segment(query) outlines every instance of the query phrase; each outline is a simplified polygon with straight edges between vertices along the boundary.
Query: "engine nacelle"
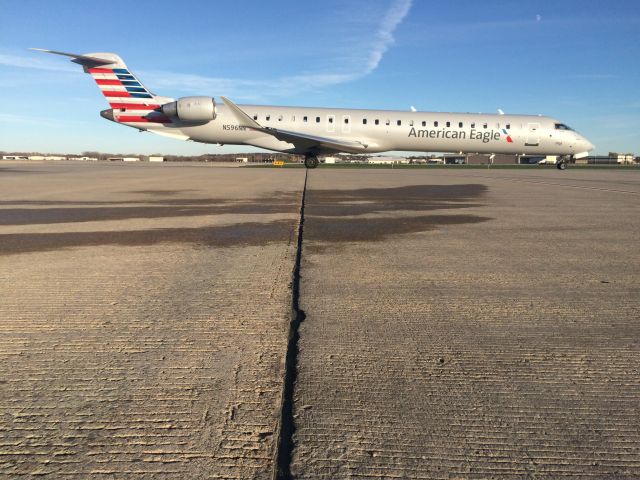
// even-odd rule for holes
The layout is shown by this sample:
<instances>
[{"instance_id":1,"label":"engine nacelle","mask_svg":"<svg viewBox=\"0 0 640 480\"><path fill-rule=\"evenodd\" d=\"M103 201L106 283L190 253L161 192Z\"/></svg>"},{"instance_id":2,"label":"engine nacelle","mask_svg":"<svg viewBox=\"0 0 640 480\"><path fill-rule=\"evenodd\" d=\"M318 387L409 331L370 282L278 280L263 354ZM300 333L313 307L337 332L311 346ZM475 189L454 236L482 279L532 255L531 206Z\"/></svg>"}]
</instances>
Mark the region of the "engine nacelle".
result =
<instances>
[{"instance_id":1,"label":"engine nacelle","mask_svg":"<svg viewBox=\"0 0 640 480\"><path fill-rule=\"evenodd\" d=\"M216 117L216 106L214 98L202 96L195 96L180 98L176 101L166 104L161 107L162 112L169 117L173 117L186 122L202 122L214 120Z\"/></svg>"}]
</instances>

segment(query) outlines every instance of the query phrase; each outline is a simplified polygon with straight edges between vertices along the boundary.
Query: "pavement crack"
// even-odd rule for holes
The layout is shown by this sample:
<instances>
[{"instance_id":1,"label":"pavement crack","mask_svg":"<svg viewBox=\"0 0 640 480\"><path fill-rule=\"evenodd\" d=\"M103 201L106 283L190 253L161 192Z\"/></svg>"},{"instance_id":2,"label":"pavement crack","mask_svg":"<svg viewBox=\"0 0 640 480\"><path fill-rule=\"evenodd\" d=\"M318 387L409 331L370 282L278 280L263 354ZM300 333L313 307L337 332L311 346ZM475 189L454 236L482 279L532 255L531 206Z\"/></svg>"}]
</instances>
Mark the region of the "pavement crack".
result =
<instances>
[{"instance_id":1,"label":"pavement crack","mask_svg":"<svg viewBox=\"0 0 640 480\"><path fill-rule=\"evenodd\" d=\"M308 170L306 170L301 202L299 219L295 262L292 274L291 293L291 314L285 363L285 369L278 434L276 441L276 460L274 464L273 480L288 480L293 478L290 470L294 445L293 437L295 432L295 426L293 410L294 404L294 390L298 372L297 367L299 348L298 344L299 338L299 328L305 317L305 313L300 307L300 278L304 225L305 218L304 214L307 189Z\"/></svg>"}]
</instances>

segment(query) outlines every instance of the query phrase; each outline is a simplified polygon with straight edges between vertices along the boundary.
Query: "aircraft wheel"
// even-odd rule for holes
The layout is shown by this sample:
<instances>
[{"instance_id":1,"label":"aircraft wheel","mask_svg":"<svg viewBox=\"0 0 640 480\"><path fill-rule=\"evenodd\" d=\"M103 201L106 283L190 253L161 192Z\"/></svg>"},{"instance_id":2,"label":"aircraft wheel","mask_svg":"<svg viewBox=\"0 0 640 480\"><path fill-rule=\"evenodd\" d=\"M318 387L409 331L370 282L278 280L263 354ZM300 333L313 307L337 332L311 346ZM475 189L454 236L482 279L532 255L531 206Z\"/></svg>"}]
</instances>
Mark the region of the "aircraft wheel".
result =
<instances>
[{"instance_id":1,"label":"aircraft wheel","mask_svg":"<svg viewBox=\"0 0 640 480\"><path fill-rule=\"evenodd\" d=\"M558 170L565 170L567 166L566 167L566 162L563 158L563 160L559 161L556 166Z\"/></svg>"},{"instance_id":2,"label":"aircraft wheel","mask_svg":"<svg viewBox=\"0 0 640 480\"><path fill-rule=\"evenodd\" d=\"M313 156L309 156L305 158L305 167L310 169L314 169L315 168L319 165L319 161L317 157Z\"/></svg>"}]
</instances>

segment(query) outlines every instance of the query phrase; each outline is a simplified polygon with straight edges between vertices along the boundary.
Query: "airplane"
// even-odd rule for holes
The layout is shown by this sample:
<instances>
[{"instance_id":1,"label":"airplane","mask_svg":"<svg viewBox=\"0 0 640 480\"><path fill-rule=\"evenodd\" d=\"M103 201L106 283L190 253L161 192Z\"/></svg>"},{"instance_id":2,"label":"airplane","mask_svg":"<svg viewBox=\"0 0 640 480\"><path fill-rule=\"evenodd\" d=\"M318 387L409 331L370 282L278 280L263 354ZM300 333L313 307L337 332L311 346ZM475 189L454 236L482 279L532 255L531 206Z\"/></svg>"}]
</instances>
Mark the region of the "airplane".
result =
<instances>
[{"instance_id":1,"label":"airplane","mask_svg":"<svg viewBox=\"0 0 640 480\"><path fill-rule=\"evenodd\" d=\"M539 115L507 115L499 109L499 114L452 113L409 111L252 105L238 105L222 95L219 102L211 96L190 96L176 99L157 95L148 90L129 69L120 56L114 53L99 53L77 54L33 48L38 51L70 57L71 61L82 66L85 73L91 74L112 108L99 112L103 118L124 125L171 138L214 144L248 145L274 151L303 155L306 168L317 168L319 156L338 153L368 154L390 151L407 151L558 156L557 169L564 170L569 159L584 158L595 148L587 139L559 120Z\"/></svg>"}]
</instances>

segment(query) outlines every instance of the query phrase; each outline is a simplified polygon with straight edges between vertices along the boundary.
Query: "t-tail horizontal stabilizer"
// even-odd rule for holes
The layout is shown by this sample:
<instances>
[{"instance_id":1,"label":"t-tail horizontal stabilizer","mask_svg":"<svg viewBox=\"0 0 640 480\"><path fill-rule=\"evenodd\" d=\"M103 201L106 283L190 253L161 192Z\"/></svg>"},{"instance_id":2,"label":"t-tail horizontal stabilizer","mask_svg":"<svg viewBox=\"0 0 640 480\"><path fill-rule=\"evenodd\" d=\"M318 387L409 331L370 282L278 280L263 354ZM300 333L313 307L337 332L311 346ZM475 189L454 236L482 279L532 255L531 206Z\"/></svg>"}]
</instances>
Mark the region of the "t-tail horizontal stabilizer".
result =
<instances>
[{"instance_id":1,"label":"t-tail horizontal stabilizer","mask_svg":"<svg viewBox=\"0 0 640 480\"><path fill-rule=\"evenodd\" d=\"M78 64L88 68L93 68L114 63L114 59L108 59L70 53L50 50L37 48L29 48L32 50L59 55L66 56L72 58L71 61Z\"/></svg>"}]
</instances>

